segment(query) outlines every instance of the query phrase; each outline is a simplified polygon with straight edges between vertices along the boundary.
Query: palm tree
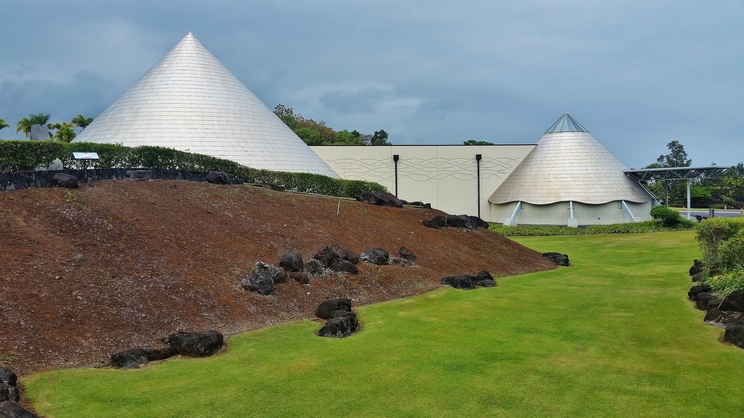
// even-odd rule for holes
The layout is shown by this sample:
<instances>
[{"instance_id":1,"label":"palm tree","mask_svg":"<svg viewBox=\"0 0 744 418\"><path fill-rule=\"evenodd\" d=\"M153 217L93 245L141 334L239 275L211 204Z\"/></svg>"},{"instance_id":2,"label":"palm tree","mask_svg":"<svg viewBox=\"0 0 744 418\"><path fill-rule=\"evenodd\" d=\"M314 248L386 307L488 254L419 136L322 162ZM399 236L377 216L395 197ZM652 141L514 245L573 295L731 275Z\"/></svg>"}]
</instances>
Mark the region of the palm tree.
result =
<instances>
[{"instance_id":1,"label":"palm tree","mask_svg":"<svg viewBox=\"0 0 744 418\"><path fill-rule=\"evenodd\" d=\"M9 126L3 118L0 118L0 130L4 129L5 128L9 127Z\"/></svg>"},{"instance_id":2,"label":"palm tree","mask_svg":"<svg viewBox=\"0 0 744 418\"><path fill-rule=\"evenodd\" d=\"M93 122L94 118L85 118L83 115L79 114L75 117L71 119L71 124L77 127L80 127L82 131L83 130L89 125Z\"/></svg>"},{"instance_id":3,"label":"palm tree","mask_svg":"<svg viewBox=\"0 0 744 418\"><path fill-rule=\"evenodd\" d=\"M46 125L50 117L50 115L39 112L35 115L29 115L29 119L32 125L37 124L42 125Z\"/></svg>"},{"instance_id":4,"label":"palm tree","mask_svg":"<svg viewBox=\"0 0 744 418\"><path fill-rule=\"evenodd\" d=\"M32 124L29 118L23 118L17 123L16 132L15 130L16 133L21 132L23 132L25 137L27 138L29 137Z\"/></svg>"},{"instance_id":5,"label":"palm tree","mask_svg":"<svg viewBox=\"0 0 744 418\"><path fill-rule=\"evenodd\" d=\"M75 128L74 124L69 124L65 122L47 125L51 129L56 129L56 131L53 135L53 139L68 143L69 143L76 137Z\"/></svg>"}]
</instances>

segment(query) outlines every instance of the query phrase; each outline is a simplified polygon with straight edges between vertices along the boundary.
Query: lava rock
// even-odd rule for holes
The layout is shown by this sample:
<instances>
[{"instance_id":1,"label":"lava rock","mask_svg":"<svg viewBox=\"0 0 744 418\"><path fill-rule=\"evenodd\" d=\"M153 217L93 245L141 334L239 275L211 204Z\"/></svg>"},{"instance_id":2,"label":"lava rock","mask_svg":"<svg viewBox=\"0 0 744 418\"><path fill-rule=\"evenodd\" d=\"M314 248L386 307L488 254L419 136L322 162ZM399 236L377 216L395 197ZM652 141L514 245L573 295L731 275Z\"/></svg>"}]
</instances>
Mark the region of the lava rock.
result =
<instances>
[{"instance_id":1,"label":"lava rock","mask_svg":"<svg viewBox=\"0 0 744 418\"><path fill-rule=\"evenodd\" d=\"M388 252L381 248L373 248L362 253L360 257L363 261L378 265L385 265L389 264L390 257Z\"/></svg>"},{"instance_id":2,"label":"lava rock","mask_svg":"<svg viewBox=\"0 0 744 418\"><path fill-rule=\"evenodd\" d=\"M416 254L414 253L406 247L405 246L401 246L398 252L401 258L402 258L409 261L415 261L416 259Z\"/></svg>"},{"instance_id":3,"label":"lava rock","mask_svg":"<svg viewBox=\"0 0 744 418\"><path fill-rule=\"evenodd\" d=\"M714 293L710 292L700 292L694 296L693 300L695 303L697 309L702 310L708 310L708 305L709 301L714 300L720 300Z\"/></svg>"},{"instance_id":4,"label":"lava rock","mask_svg":"<svg viewBox=\"0 0 744 418\"><path fill-rule=\"evenodd\" d=\"M269 277L261 276L254 273L250 276L242 281L241 285L245 290L259 293L264 295L268 295L276 290L275 285L273 280Z\"/></svg>"},{"instance_id":5,"label":"lava rock","mask_svg":"<svg viewBox=\"0 0 744 418\"><path fill-rule=\"evenodd\" d=\"M354 196L356 200L364 203L381 206L387 206L399 208L403 208L403 202L392 194L388 192L382 191L376 192L361 192Z\"/></svg>"},{"instance_id":6,"label":"lava rock","mask_svg":"<svg viewBox=\"0 0 744 418\"><path fill-rule=\"evenodd\" d=\"M39 416L32 413L23 408L19 404L9 401L4 402L0 402L0 417L5 418L39 418Z\"/></svg>"},{"instance_id":7,"label":"lava rock","mask_svg":"<svg viewBox=\"0 0 744 418\"><path fill-rule=\"evenodd\" d=\"M489 223L477 216L469 216L471 220L476 226L478 228L483 228L488 229L489 227Z\"/></svg>"},{"instance_id":8,"label":"lava rock","mask_svg":"<svg viewBox=\"0 0 744 418\"><path fill-rule=\"evenodd\" d=\"M355 313L344 311L335 311L322 328L318 332L318 336L334 338L343 338L348 336L352 333L355 332L358 326L358 320Z\"/></svg>"},{"instance_id":9,"label":"lava rock","mask_svg":"<svg viewBox=\"0 0 744 418\"><path fill-rule=\"evenodd\" d=\"M547 252L542 254L544 258L545 257L549 259L559 266L569 266L570 264L569 258L567 254L564 254L556 252Z\"/></svg>"},{"instance_id":10,"label":"lava rock","mask_svg":"<svg viewBox=\"0 0 744 418\"><path fill-rule=\"evenodd\" d=\"M315 315L322 319L329 319L331 315L334 311L341 310L351 312L352 303L351 299L345 298L338 298L336 299L332 299L322 302L316 310Z\"/></svg>"},{"instance_id":11,"label":"lava rock","mask_svg":"<svg viewBox=\"0 0 744 418\"><path fill-rule=\"evenodd\" d=\"M688 271L690 276L694 276L699 273L703 272L705 265L706 264L702 261L695 259L693 264Z\"/></svg>"},{"instance_id":12,"label":"lava rock","mask_svg":"<svg viewBox=\"0 0 744 418\"><path fill-rule=\"evenodd\" d=\"M315 259L311 259L308 263L305 264L305 271L309 276L314 277L323 275L324 271L324 266L319 260Z\"/></svg>"},{"instance_id":13,"label":"lava rock","mask_svg":"<svg viewBox=\"0 0 744 418\"><path fill-rule=\"evenodd\" d=\"M440 215L436 215L438 216L434 216L431 220L425 220L421 221L424 226L429 228L436 229L443 227L447 225L447 221L445 217Z\"/></svg>"},{"instance_id":14,"label":"lava rock","mask_svg":"<svg viewBox=\"0 0 744 418\"><path fill-rule=\"evenodd\" d=\"M136 348L116 353L111 356L111 363L112 367L127 369L138 368L142 365L148 364L151 361L162 360L170 357L176 354L174 348L169 348L164 350L158 349Z\"/></svg>"},{"instance_id":15,"label":"lava rock","mask_svg":"<svg viewBox=\"0 0 744 418\"><path fill-rule=\"evenodd\" d=\"M356 253L350 250L344 248L339 245L333 245L328 247L330 251L338 257L353 264L359 264L360 256Z\"/></svg>"},{"instance_id":16,"label":"lava rock","mask_svg":"<svg viewBox=\"0 0 744 418\"><path fill-rule=\"evenodd\" d=\"M222 348L224 339L223 335L217 331L208 331L204 332L196 333L179 332L169 335L163 338L163 342L171 347L177 353L184 356L195 357L201 357L213 355Z\"/></svg>"},{"instance_id":17,"label":"lava rock","mask_svg":"<svg viewBox=\"0 0 744 418\"><path fill-rule=\"evenodd\" d=\"M275 284L282 282L284 280L286 273L280 269L273 265L257 261L255 271L250 276L241 282L242 287L246 290L257 292L266 295L272 293L275 289Z\"/></svg>"},{"instance_id":18,"label":"lava rock","mask_svg":"<svg viewBox=\"0 0 744 418\"><path fill-rule=\"evenodd\" d=\"M688 296L689 300L694 301L697 295L704 292L711 292L711 287L707 284L700 284L692 286L688 292Z\"/></svg>"},{"instance_id":19,"label":"lava rock","mask_svg":"<svg viewBox=\"0 0 744 418\"><path fill-rule=\"evenodd\" d=\"M52 178L51 183L52 185L67 188L77 188L79 185L79 181L77 177L69 174L61 173L56 173Z\"/></svg>"},{"instance_id":20,"label":"lava rock","mask_svg":"<svg viewBox=\"0 0 744 418\"><path fill-rule=\"evenodd\" d=\"M289 272L299 272L303 270L304 265L301 253L290 252L283 255L281 260L278 265L285 270Z\"/></svg>"},{"instance_id":21,"label":"lava rock","mask_svg":"<svg viewBox=\"0 0 744 418\"><path fill-rule=\"evenodd\" d=\"M744 348L744 321L740 321L728 325L725 332L723 337L723 341L731 343L739 347Z\"/></svg>"},{"instance_id":22,"label":"lava rock","mask_svg":"<svg viewBox=\"0 0 744 418\"><path fill-rule=\"evenodd\" d=\"M341 258L335 258L328 267L332 271L345 273L356 274L358 270L357 266L348 261Z\"/></svg>"},{"instance_id":23,"label":"lava rock","mask_svg":"<svg viewBox=\"0 0 744 418\"><path fill-rule=\"evenodd\" d=\"M5 367L0 367L0 382L2 382L8 384L12 386L16 386L17 382L17 377L16 373L12 371L12 370Z\"/></svg>"},{"instance_id":24,"label":"lava rock","mask_svg":"<svg viewBox=\"0 0 744 418\"><path fill-rule=\"evenodd\" d=\"M726 296L723 300L720 306L720 309L729 311L744 312L744 292L740 290L732 291L728 296Z\"/></svg>"},{"instance_id":25,"label":"lava rock","mask_svg":"<svg viewBox=\"0 0 744 418\"><path fill-rule=\"evenodd\" d=\"M332 263L334 259L338 258L338 256L329 246L325 246L312 257L314 259L320 262L324 267L328 267Z\"/></svg>"},{"instance_id":26,"label":"lava rock","mask_svg":"<svg viewBox=\"0 0 744 418\"><path fill-rule=\"evenodd\" d=\"M389 262L391 265L404 267L412 264L412 262L406 259L402 258L394 257L390 257Z\"/></svg>"},{"instance_id":27,"label":"lava rock","mask_svg":"<svg viewBox=\"0 0 744 418\"><path fill-rule=\"evenodd\" d=\"M494 279L490 273L486 270L482 270L475 275L475 285L483 287L494 287L497 285Z\"/></svg>"},{"instance_id":28,"label":"lava rock","mask_svg":"<svg viewBox=\"0 0 744 418\"><path fill-rule=\"evenodd\" d=\"M471 218L470 216L466 215L451 215L447 217L446 224L448 226L456 228L464 228L473 230L478 228L478 223Z\"/></svg>"},{"instance_id":29,"label":"lava rock","mask_svg":"<svg viewBox=\"0 0 744 418\"><path fill-rule=\"evenodd\" d=\"M726 328L730 324L737 322L742 317L742 313L738 312L726 311L719 309L711 309L706 312L704 319L704 323L711 325L717 326L722 328Z\"/></svg>"},{"instance_id":30,"label":"lava rock","mask_svg":"<svg viewBox=\"0 0 744 418\"><path fill-rule=\"evenodd\" d=\"M125 175L133 181L137 181L150 180L154 177L153 176L152 170L128 170Z\"/></svg>"},{"instance_id":31,"label":"lava rock","mask_svg":"<svg viewBox=\"0 0 744 418\"><path fill-rule=\"evenodd\" d=\"M293 272L289 274L289 277L295 280L301 284L309 284L310 280L308 274L304 272Z\"/></svg>"},{"instance_id":32,"label":"lava rock","mask_svg":"<svg viewBox=\"0 0 744 418\"><path fill-rule=\"evenodd\" d=\"M215 184L231 184L230 178L228 174L222 171L209 171L206 177L207 182Z\"/></svg>"},{"instance_id":33,"label":"lava rock","mask_svg":"<svg viewBox=\"0 0 744 418\"><path fill-rule=\"evenodd\" d=\"M0 383L0 403L5 402L20 402L20 395L16 386L13 386L6 383Z\"/></svg>"},{"instance_id":34,"label":"lava rock","mask_svg":"<svg viewBox=\"0 0 744 418\"><path fill-rule=\"evenodd\" d=\"M441 280L441 283L458 289L470 290L475 289L476 285L475 276L469 275L463 275L459 276L446 277Z\"/></svg>"},{"instance_id":35,"label":"lava rock","mask_svg":"<svg viewBox=\"0 0 744 418\"><path fill-rule=\"evenodd\" d=\"M705 276L705 273L701 271L693 276L692 277L692 282L699 282L703 280Z\"/></svg>"}]
</instances>

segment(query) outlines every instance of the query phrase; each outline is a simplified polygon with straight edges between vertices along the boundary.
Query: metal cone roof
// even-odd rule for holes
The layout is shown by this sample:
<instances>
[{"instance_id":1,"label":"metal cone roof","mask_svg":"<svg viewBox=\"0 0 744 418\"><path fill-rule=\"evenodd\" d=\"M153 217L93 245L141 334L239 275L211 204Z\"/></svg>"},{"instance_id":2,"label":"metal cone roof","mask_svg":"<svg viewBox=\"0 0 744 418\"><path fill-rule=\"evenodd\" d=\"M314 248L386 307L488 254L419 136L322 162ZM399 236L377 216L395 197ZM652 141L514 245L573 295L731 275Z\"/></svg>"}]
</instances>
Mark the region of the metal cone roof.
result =
<instances>
[{"instance_id":1,"label":"metal cone roof","mask_svg":"<svg viewBox=\"0 0 744 418\"><path fill-rule=\"evenodd\" d=\"M560 120L574 121L582 130L551 132L552 128L545 133L531 152L488 199L490 203L501 204L520 201L537 205L571 201L592 204L600 204L622 200L639 203L647 202L654 199L644 188L625 174L628 168L595 138L571 117L566 114Z\"/></svg>"},{"instance_id":2,"label":"metal cone roof","mask_svg":"<svg viewBox=\"0 0 744 418\"><path fill-rule=\"evenodd\" d=\"M250 167L279 171L316 173L334 177L339 176L298 137L212 54L190 33L182 40L88 126L74 141L117 144L128 146L148 145L166 147L228 159Z\"/></svg>"}]
</instances>

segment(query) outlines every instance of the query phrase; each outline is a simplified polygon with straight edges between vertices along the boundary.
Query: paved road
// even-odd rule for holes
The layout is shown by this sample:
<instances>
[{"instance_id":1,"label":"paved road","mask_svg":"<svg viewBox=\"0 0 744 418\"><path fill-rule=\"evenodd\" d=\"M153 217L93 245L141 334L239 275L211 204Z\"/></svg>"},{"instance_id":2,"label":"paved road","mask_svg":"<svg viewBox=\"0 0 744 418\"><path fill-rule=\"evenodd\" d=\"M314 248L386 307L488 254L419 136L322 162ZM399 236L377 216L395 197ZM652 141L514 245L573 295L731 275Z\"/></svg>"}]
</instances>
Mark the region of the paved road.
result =
<instances>
[{"instance_id":1,"label":"paved road","mask_svg":"<svg viewBox=\"0 0 744 418\"><path fill-rule=\"evenodd\" d=\"M725 210L719 209L721 210L715 210L715 217L730 218L736 217L740 217L744 216L739 210ZM707 210L701 211L692 210L690 214L693 221L697 215L704 217L710 216ZM688 214L685 212L681 212L681 215L686 218Z\"/></svg>"}]
</instances>

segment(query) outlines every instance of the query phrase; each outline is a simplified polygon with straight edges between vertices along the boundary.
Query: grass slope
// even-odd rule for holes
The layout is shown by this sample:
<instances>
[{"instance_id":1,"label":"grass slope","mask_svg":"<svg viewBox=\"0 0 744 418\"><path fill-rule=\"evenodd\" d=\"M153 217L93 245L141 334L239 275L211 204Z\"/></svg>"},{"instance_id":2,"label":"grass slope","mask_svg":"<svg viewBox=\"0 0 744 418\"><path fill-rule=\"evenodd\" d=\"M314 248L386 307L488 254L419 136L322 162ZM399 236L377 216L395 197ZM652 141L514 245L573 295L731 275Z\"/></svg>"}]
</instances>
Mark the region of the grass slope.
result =
<instances>
[{"instance_id":1,"label":"grass slope","mask_svg":"<svg viewBox=\"0 0 744 418\"><path fill-rule=\"evenodd\" d=\"M314 337L319 324L309 321L294 322L232 337L227 353L206 359L178 359L132 371L97 369L60 370L31 376L25 380L29 398L37 410L51 417L290 416L739 416L744 409L744 397L737 395L744 382L744 350L719 343L720 329L702 325L702 315L685 298L690 282L685 270L698 254L693 232L563 237L523 237L518 241L540 251L560 251L570 254L573 267L501 279L497 288L462 291L445 288L417 297L358 308L364 329L353 337L341 340Z\"/></svg>"}]
</instances>

